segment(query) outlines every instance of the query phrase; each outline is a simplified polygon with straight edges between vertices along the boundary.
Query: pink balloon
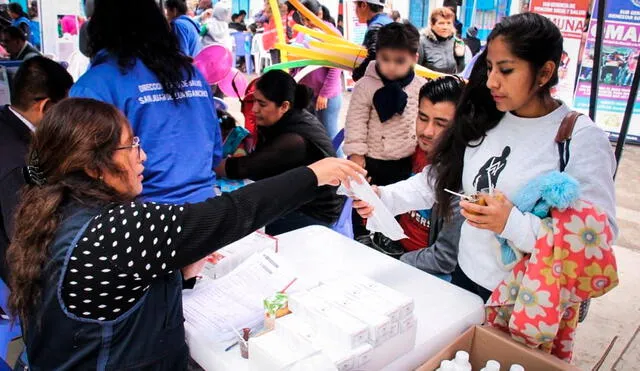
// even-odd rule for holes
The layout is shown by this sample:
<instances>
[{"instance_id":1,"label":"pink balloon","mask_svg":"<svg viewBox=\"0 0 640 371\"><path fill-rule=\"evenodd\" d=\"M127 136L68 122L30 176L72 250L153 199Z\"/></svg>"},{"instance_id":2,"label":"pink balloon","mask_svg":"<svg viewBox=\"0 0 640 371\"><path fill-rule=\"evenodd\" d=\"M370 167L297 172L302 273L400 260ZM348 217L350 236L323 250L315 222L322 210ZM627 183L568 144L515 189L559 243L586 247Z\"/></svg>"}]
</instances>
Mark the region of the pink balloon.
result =
<instances>
[{"instance_id":1,"label":"pink balloon","mask_svg":"<svg viewBox=\"0 0 640 371\"><path fill-rule=\"evenodd\" d=\"M216 84L226 76L233 66L233 55L228 49L221 45L214 44L206 47L194 58L194 64L202 73L209 84Z\"/></svg>"},{"instance_id":2,"label":"pink balloon","mask_svg":"<svg viewBox=\"0 0 640 371\"><path fill-rule=\"evenodd\" d=\"M225 96L237 98L243 98L246 92L248 84L246 76L241 72L235 68L232 68L230 72L220 81L218 83L218 87L225 95ZM233 88L235 83L235 89Z\"/></svg>"}]
</instances>

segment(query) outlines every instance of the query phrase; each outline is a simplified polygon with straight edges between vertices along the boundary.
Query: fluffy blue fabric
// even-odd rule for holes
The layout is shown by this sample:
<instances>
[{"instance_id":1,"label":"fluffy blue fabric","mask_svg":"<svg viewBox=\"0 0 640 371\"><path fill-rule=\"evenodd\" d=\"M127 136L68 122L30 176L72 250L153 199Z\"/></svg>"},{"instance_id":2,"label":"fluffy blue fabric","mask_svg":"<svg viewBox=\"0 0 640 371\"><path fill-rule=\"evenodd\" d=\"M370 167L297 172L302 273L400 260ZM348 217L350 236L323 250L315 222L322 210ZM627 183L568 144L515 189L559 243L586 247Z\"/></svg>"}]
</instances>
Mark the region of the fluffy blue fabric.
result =
<instances>
[{"instance_id":1,"label":"fluffy blue fabric","mask_svg":"<svg viewBox=\"0 0 640 371\"><path fill-rule=\"evenodd\" d=\"M541 218L548 217L551 208L565 209L580 198L580 185L578 181L566 173L557 171L552 172L542 175L534 179L521 189L512 201L515 206L524 213L529 212ZM519 253L512 248L504 238L497 237L500 243L500 260L506 267L516 263L519 258Z\"/></svg>"},{"instance_id":2,"label":"fluffy blue fabric","mask_svg":"<svg viewBox=\"0 0 640 371\"><path fill-rule=\"evenodd\" d=\"M547 216L551 208L565 209L580 198L580 186L578 181L566 173L557 171L553 171L534 179L530 182L520 191L512 202L517 208L523 212L530 212L539 217L542 218Z\"/></svg>"}]
</instances>

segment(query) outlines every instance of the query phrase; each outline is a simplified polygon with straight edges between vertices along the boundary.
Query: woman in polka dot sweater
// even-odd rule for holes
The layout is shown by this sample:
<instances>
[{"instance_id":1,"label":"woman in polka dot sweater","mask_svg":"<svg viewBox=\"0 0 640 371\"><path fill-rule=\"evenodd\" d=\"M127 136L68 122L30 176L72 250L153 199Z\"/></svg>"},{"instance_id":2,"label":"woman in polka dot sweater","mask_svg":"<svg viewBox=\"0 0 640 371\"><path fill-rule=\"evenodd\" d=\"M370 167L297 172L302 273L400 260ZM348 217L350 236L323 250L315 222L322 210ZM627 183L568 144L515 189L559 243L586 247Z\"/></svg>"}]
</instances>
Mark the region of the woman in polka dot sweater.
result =
<instances>
[{"instance_id":1,"label":"woman in polka dot sweater","mask_svg":"<svg viewBox=\"0 0 640 371\"><path fill-rule=\"evenodd\" d=\"M146 156L126 119L113 106L90 99L69 99L52 108L35 134L30 155L29 177L32 184L27 188L17 214L15 236L8 253L11 275L10 309L23 320L27 355L31 369L185 369L188 357L183 328L180 269L291 211L312 199L318 186L334 184L365 171L348 162L337 159L327 159L254 184L235 192L194 204L164 205L134 201L142 189L142 173Z\"/></svg>"}]
</instances>

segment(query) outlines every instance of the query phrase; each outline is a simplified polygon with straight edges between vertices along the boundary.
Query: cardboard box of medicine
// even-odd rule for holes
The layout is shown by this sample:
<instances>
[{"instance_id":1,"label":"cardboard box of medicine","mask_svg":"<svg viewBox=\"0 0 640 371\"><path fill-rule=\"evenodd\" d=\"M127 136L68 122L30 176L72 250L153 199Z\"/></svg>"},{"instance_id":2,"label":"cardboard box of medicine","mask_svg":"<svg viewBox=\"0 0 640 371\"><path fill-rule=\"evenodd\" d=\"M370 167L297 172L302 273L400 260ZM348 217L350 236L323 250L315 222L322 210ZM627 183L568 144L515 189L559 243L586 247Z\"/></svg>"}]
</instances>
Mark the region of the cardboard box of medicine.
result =
<instances>
[{"instance_id":1,"label":"cardboard box of medicine","mask_svg":"<svg viewBox=\"0 0 640 371\"><path fill-rule=\"evenodd\" d=\"M441 361L453 359L457 351L464 350L470 354L470 362L474 370L479 370L484 367L487 361L495 360L501 363L501 370L508 370L512 364L521 364L526 371L580 371L578 368L553 356L538 350L530 348L511 339L509 335L497 329L484 326L474 326L468 330L420 367L417 371L432 371L439 368Z\"/></svg>"}]
</instances>

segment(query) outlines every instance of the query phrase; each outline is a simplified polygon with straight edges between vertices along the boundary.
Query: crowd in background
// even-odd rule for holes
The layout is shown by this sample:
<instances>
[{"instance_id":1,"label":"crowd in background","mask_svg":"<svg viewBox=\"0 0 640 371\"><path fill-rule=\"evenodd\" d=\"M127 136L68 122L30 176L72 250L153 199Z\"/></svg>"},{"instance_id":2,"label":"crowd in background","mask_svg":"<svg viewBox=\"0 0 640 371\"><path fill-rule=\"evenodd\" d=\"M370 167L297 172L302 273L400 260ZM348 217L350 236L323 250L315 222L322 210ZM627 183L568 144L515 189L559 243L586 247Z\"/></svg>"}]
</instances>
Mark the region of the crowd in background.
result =
<instances>
[{"instance_id":1,"label":"crowd in background","mask_svg":"<svg viewBox=\"0 0 640 371\"><path fill-rule=\"evenodd\" d=\"M40 23L38 13L37 1L31 1L29 7L26 12L19 3L13 3L0 5L0 59L19 60L25 60L35 56L40 55L41 45L41 36Z\"/></svg>"},{"instance_id":2,"label":"crowd in background","mask_svg":"<svg viewBox=\"0 0 640 371\"><path fill-rule=\"evenodd\" d=\"M271 63L276 64L280 62L280 52L276 45L278 39L271 7L265 1L265 8L248 19L245 9L231 15L230 5L226 2L199 1L195 9L189 10L184 0L169 0L164 2L167 17L185 55L194 56L204 47L214 44L223 45L241 55L249 54L249 59L243 57L236 59L237 67L242 71L249 72L247 61L255 66L256 55L252 54L253 42L247 42L243 45L235 45L238 39L234 33L247 33L252 38L258 36L257 41L270 56ZM456 16L455 8L446 7L433 10L429 20L429 26L421 31L417 63L434 71L454 74L462 72L473 56L479 53L481 46L476 27L470 27L464 40L459 38L462 27ZM340 132L339 114L342 107L343 75L341 70L334 68L323 68L303 78L301 83L314 91L308 110L316 115L328 132L331 139ZM362 44L369 50L364 62L353 70L353 78L357 81L364 75L367 65L376 58L377 31L383 26L392 22L407 23L396 10L387 16L380 1L356 1L354 5L356 14L360 22L369 26ZM281 3L280 11L287 43L309 47L310 36L294 31L293 25L299 24L312 28L317 28L289 3ZM316 0L303 1L305 7L324 21L327 26L344 33L342 14L335 19L328 8ZM338 155L344 153L339 148Z\"/></svg>"}]
</instances>

